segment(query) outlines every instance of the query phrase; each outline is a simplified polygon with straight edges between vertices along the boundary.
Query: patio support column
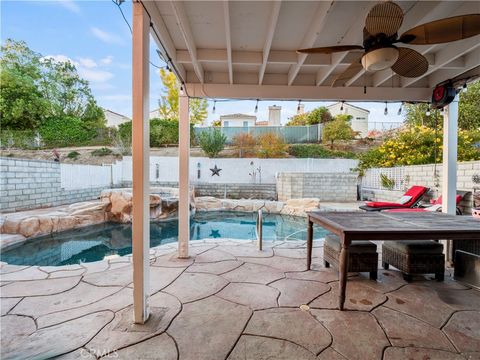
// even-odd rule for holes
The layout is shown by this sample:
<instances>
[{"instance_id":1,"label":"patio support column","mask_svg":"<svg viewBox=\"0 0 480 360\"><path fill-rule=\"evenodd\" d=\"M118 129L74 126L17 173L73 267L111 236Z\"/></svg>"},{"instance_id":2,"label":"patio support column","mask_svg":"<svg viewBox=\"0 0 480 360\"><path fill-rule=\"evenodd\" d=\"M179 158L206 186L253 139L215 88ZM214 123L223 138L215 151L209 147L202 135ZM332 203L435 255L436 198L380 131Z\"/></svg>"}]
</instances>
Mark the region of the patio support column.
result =
<instances>
[{"instance_id":1,"label":"patio support column","mask_svg":"<svg viewBox=\"0 0 480 360\"><path fill-rule=\"evenodd\" d=\"M188 258L188 250L190 235L190 196L189 175L190 141L189 99L181 88L179 99L179 191L178 222L179 226L178 239L178 258Z\"/></svg>"},{"instance_id":2,"label":"patio support column","mask_svg":"<svg viewBox=\"0 0 480 360\"><path fill-rule=\"evenodd\" d=\"M445 213L455 215L456 213L456 196L457 174L457 166L458 126L458 105L459 95L457 94L453 102L448 105L444 112L443 139L443 158L442 203L442 211Z\"/></svg>"},{"instance_id":3,"label":"patio support column","mask_svg":"<svg viewBox=\"0 0 480 360\"><path fill-rule=\"evenodd\" d=\"M456 198L457 176L457 160L458 138L458 108L459 94L457 94L453 100L444 111L443 142L443 152L442 197L442 212L453 215L456 215ZM452 241L447 239L448 240L443 241L447 261L452 262L453 260L453 246Z\"/></svg>"},{"instance_id":4,"label":"patio support column","mask_svg":"<svg viewBox=\"0 0 480 360\"><path fill-rule=\"evenodd\" d=\"M149 36L150 20L141 3L134 0L133 5L132 67L132 108L133 112L132 129L132 158L133 168L132 185L133 191L132 208L132 236L133 258L133 287L134 299L133 303L134 311L133 318L135 323L143 324L148 320L149 314L148 304L149 288L149 253L150 237L149 192L150 188L149 175L149 68Z\"/></svg>"}]
</instances>

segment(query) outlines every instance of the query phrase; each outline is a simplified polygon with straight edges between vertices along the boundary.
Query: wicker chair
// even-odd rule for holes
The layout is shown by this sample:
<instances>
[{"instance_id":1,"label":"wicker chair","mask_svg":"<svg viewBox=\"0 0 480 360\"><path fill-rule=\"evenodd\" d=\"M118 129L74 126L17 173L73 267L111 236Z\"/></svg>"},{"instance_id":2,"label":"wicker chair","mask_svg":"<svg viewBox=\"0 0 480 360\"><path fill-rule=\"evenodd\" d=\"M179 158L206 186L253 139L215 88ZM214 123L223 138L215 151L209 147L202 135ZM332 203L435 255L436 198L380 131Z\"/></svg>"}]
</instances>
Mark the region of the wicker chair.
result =
<instances>
[{"instance_id":1,"label":"wicker chair","mask_svg":"<svg viewBox=\"0 0 480 360\"><path fill-rule=\"evenodd\" d=\"M420 241L387 241L382 244L382 256L383 268L388 270L390 264L391 265L402 271L404 279L410 283L414 274L425 274L434 273L437 280L444 281L445 261L445 256L443 253L443 244L430 240Z\"/></svg>"},{"instance_id":2,"label":"wicker chair","mask_svg":"<svg viewBox=\"0 0 480 360\"><path fill-rule=\"evenodd\" d=\"M377 279L378 260L378 254L376 251L376 245L369 241L353 241L349 248L348 267L349 272L370 272L370 279L375 280ZM341 246L339 237L332 234L328 234L325 239L324 250L324 266L328 268L330 264L334 267L338 269L339 258Z\"/></svg>"}]
</instances>

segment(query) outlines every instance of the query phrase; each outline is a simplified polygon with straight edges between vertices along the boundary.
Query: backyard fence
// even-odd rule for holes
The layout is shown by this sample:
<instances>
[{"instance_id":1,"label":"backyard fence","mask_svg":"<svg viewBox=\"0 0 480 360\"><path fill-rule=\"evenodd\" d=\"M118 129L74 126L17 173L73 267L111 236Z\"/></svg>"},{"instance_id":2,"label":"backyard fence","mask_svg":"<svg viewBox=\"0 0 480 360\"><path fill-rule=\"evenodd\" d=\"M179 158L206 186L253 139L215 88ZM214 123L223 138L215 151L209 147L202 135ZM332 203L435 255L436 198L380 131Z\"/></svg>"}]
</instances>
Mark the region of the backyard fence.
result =
<instances>
[{"instance_id":1,"label":"backyard fence","mask_svg":"<svg viewBox=\"0 0 480 360\"><path fill-rule=\"evenodd\" d=\"M313 143L320 142L322 137L322 124L315 124L317 125L301 126L263 126L241 127L198 127L194 128L195 137L197 138L200 133L213 131L215 129L220 130L227 138L227 143L230 144L233 142L233 138L238 134L247 133L251 134L253 137L257 137L267 133L271 133L275 134L281 138L287 143L291 144L296 143Z\"/></svg>"}]
</instances>

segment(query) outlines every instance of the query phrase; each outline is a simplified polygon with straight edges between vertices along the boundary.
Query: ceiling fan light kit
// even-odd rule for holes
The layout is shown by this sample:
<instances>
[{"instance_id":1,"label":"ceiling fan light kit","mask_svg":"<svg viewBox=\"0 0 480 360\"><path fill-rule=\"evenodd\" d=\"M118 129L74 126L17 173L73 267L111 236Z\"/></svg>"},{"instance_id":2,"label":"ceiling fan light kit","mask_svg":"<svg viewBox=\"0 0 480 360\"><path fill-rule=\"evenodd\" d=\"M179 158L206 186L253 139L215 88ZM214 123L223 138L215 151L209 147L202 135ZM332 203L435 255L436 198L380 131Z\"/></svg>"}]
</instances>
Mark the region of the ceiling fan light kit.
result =
<instances>
[{"instance_id":1,"label":"ceiling fan light kit","mask_svg":"<svg viewBox=\"0 0 480 360\"><path fill-rule=\"evenodd\" d=\"M395 64L399 57L399 52L397 48L392 46L393 47L389 47L379 48L368 52L363 55L361 61L363 67L366 71L371 72L379 71L384 69L389 68Z\"/></svg>"}]
</instances>

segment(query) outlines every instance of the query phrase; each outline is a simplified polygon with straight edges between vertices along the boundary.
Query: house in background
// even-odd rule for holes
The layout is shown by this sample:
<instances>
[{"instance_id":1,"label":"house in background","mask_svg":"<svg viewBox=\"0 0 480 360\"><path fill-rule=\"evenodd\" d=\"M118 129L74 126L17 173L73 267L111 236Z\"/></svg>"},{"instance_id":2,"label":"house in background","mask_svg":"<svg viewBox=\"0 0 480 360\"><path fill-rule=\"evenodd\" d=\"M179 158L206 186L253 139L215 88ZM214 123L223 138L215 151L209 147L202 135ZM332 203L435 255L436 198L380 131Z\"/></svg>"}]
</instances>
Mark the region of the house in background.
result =
<instances>
[{"instance_id":1,"label":"house in background","mask_svg":"<svg viewBox=\"0 0 480 360\"><path fill-rule=\"evenodd\" d=\"M366 137L368 133L368 119L370 111L348 103L344 102L338 102L327 107L333 117L338 116L336 115L344 114L352 116L351 121L351 126L353 130L359 133L362 138Z\"/></svg>"},{"instance_id":2,"label":"house in background","mask_svg":"<svg viewBox=\"0 0 480 360\"><path fill-rule=\"evenodd\" d=\"M229 114L220 116L221 127L242 127L265 126L281 126L281 106L274 105L269 107L269 116L268 121L257 121L257 117L253 115L242 114L238 113L234 114Z\"/></svg>"},{"instance_id":3,"label":"house in background","mask_svg":"<svg viewBox=\"0 0 480 360\"><path fill-rule=\"evenodd\" d=\"M131 121L131 119L124 115L115 112L108 109L103 109L105 115L106 123L107 127L113 127L118 128L119 125L126 122Z\"/></svg>"}]
</instances>

